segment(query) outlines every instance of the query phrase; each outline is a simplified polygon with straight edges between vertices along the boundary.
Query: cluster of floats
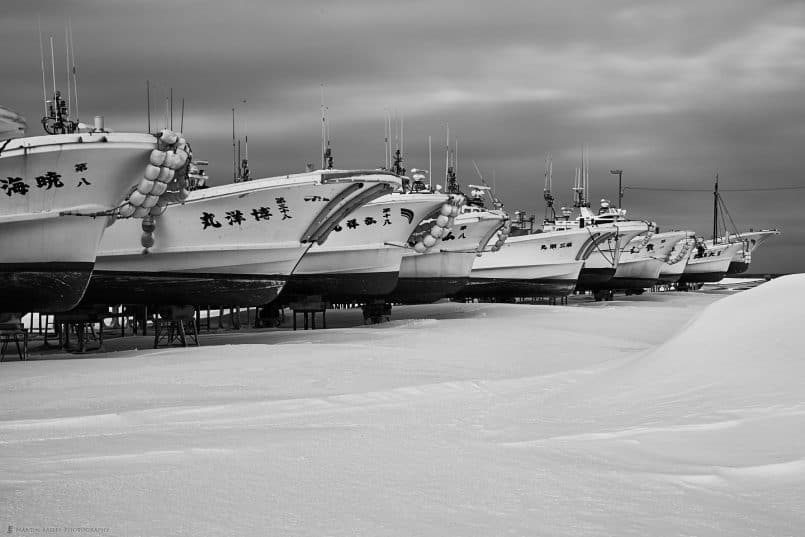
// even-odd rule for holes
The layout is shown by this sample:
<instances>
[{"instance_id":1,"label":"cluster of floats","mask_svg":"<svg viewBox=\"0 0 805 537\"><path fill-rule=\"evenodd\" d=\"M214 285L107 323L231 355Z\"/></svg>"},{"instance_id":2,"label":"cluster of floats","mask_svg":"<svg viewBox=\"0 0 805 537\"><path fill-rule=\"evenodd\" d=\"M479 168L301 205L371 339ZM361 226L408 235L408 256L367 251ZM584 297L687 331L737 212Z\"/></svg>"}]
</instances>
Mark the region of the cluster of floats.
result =
<instances>
[{"instance_id":1,"label":"cluster of floats","mask_svg":"<svg viewBox=\"0 0 805 537\"><path fill-rule=\"evenodd\" d=\"M26 137L11 112L3 108L7 137L0 136L0 322L12 322L28 312L50 313L106 309L114 305L142 305L157 310L211 307L275 307L306 302L361 304L373 311L387 311L390 303L426 303L444 298L502 300L518 297L564 297L576 291L591 291L597 300L610 299L614 290L638 293L659 283L695 284L746 271L756 246L778 231L714 234L707 241L691 231L660 231L654 222L630 219L625 210L604 200L595 212L587 198L589 179L587 160L576 173L573 207L554 211L550 161L545 172L546 216L541 225L517 211L511 219L487 184L460 186L455 171L455 158L448 149L444 185L434 186L429 171L413 169L407 176L400 148L393 152L387 142L386 164L382 169L334 170L330 144L323 144L322 169L252 180L246 158L241 160L234 183L208 187L204 161L195 160L190 145L181 134L166 128L156 133L120 133L106 129L100 116L89 126L72 119L62 97L55 92L42 123L47 135Z\"/></svg>"}]
</instances>

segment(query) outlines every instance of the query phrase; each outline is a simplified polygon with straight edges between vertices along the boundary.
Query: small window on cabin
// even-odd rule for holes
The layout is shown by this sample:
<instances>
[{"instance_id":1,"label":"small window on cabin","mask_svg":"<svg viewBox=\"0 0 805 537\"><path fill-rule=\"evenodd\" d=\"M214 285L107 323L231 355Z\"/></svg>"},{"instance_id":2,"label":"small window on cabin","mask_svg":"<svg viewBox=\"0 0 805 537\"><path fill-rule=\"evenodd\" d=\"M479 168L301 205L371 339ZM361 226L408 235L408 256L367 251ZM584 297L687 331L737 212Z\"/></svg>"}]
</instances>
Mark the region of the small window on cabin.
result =
<instances>
[{"instance_id":1,"label":"small window on cabin","mask_svg":"<svg viewBox=\"0 0 805 537\"><path fill-rule=\"evenodd\" d=\"M543 244L541 247L541 250L547 250L547 246Z\"/></svg>"},{"instance_id":2,"label":"small window on cabin","mask_svg":"<svg viewBox=\"0 0 805 537\"><path fill-rule=\"evenodd\" d=\"M555 243L550 245L550 249L556 249L557 247L557 246Z\"/></svg>"},{"instance_id":3,"label":"small window on cabin","mask_svg":"<svg viewBox=\"0 0 805 537\"><path fill-rule=\"evenodd\" d=\"M566 242L566 246L569 248L572 247L572 242L568 242L567 244Z\"/></svg>"}]
</instances>

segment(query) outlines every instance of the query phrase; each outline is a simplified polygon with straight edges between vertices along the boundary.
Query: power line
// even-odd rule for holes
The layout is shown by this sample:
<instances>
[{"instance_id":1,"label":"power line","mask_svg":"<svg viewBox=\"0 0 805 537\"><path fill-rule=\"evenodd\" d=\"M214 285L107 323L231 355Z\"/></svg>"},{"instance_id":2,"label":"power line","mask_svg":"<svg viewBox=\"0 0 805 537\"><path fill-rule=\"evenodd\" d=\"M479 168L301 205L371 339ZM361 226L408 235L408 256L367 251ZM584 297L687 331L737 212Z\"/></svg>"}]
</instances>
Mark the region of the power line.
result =
<instances>
[{"instance_id":1,"label":"power line","mask_svg":"<svg viewBox=\"0 0 805 537\"><path fill-rule=\"evenodd\" d=\"M800 186L766 187L742 188L737 188L731 189L727 188L719 189L720 191L731 192L749 192L772 191L801 190L805 189L805 185ZM635 186L623 186L624 190L664 191L683 192L712 192L712 189L686 188L645 187Z\"/></svg>"}]
</instances>

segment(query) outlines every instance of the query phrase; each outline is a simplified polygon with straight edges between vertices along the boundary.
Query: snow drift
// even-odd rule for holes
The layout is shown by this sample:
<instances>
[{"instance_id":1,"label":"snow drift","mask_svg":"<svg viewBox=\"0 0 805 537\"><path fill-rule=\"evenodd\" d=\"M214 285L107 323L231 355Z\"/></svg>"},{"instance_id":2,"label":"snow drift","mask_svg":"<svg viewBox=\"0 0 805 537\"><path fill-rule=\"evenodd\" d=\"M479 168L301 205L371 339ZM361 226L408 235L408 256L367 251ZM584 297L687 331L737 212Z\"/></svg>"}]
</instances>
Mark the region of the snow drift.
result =
<instances>
[{"instance_id":1,"label":"snow drift","mask_svg":"<svg viewBox=\"0 0 805 537\"><path fill-rule=\"evenodd\" d=\"M796 300L805 294L805 276L778 279L741 294L667 293L565 307L501 304L438 304L395 309L394 323L360 328L360 312L334 312L327 325L353 327L311 332L269 331L202 335L203 348L117 352L104 359L68 359L2 363L0 379L0 520L16 527L107 527L110 535L535 535L558 536L615 535L797 535L805 525L805 397L799 333L803 318Z\"/></svg>"}]
</instances>

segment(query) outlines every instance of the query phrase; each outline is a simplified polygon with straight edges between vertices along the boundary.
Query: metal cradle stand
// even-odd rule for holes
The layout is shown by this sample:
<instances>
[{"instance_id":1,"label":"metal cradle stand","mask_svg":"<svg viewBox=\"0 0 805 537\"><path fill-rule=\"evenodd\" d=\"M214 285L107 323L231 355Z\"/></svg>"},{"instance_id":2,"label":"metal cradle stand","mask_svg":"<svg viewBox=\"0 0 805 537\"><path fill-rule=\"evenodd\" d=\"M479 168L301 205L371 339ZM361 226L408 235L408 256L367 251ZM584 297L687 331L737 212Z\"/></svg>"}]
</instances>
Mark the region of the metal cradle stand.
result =
<instances>
[{"instance_id":1,"label":"metal cradle stand","mask_svg":"<svg viewBox=\"0 0 805 537\"><path fill-rule=\"evenodd\" d=\"M186 348L190 344L199 347L197 325L195 321L195 311L193 306L171 306L159 310L158 314L154 317L154 348L159 348L160 345L170 346L178 344Z\"/></svg>"},{"instance_id":2,"label":"metal cradle stand","mask_svg":"<svg viewBox=\"0 0 805 537\"><path fill-rule=\"evenodd\" d=\"M15 345L20 360L27 360L28 356L28 331L19 323L0 323L0 362L4 359L9 343L13 341Z\"/></svg>"}]
</instances>

